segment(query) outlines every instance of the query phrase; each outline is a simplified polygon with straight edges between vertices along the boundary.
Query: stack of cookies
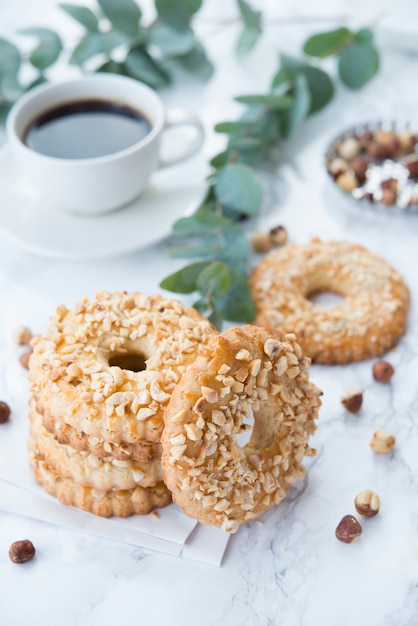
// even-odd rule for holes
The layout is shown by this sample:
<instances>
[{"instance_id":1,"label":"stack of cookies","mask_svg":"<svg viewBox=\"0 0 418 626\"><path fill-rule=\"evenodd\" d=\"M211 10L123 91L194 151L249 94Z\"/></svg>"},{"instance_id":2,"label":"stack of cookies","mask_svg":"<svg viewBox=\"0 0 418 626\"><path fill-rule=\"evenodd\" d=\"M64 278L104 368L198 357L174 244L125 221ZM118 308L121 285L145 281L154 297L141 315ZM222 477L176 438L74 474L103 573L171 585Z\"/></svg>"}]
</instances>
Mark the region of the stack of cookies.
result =
<instances>
[{"instance_id":1,"label":"stack of cookies","mask_svg":"<svg viewBox=\"0 0 418 626\"><path fill-rule=\"evenodd\" d=\"M171 493L164 483L161 462L161 439L164 410L177 383L195 359L198 348L216 334L214 327L196 311L174 300L141 294L99 292L93 299L84 298L70 310L63 306L58 307L45 333L34 339L29 371L31 388L29 453L31 466L37 481L62 502L101 516L143 514L171 502Z\"/></svg>"}]
</instances>

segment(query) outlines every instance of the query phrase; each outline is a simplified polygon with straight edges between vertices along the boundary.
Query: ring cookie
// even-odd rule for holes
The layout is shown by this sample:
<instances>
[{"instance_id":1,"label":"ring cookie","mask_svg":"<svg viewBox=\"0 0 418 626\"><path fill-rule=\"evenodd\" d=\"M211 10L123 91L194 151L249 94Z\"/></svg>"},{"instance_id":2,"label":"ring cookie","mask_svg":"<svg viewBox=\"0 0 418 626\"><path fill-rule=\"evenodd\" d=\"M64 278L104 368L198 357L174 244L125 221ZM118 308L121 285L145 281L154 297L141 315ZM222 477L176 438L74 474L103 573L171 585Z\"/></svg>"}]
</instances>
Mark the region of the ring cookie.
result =
<instances>
[{"instance_id":1,"label":"ring cookie","mask_svg":"<svg viewBox=\"0 0 418 626\"><path fill-rule=\"evenodd\" d=\"M163 450L162 461L166 484L172 492L174 501L182 507L187 514L203 523L218 526L229 532L235 532L241 524L256 518L267 509L281 501L295 480L304 475L305 470L301 463L303 457L315 453L308 445L308 437L316 430L315 422L320 404L320 392L314 384L310 383L306 371L311 360L303 356L293 334L284 334L276 330L247 325L241 328L232 328L213 338L201 349L195 362L188 370L173 392L165 414L165 426L162 439ZM250 441L241 448L236 436L244 431L252 413L255 419Z\"/></svg>"},{"instance_id":2,"label":"ring cookie","mask_svg":"<svg viewBox=\"0 0 418 626\"><path fill-rule=\"evenodd\" d=\"M61 477L53 467L49 465L38 451L32 450L29 454L29 462L37 482L43 486L47 492L64 504L76 507L102 517L108 517L112 516L125 517L135 514L146 514L156 508L166 507L171 501L171 495L163 481L152 487L144 487L138 486L132 489L124 490L100 490L93 487L85 486L76 483L69 478Z\"/></svg>"},{"instance_id":3,"label":"ring cookie","mask_svg":"<svg viewBox=\"0 0 418 626\"><path fill-rule=\"evenodd\" d=\"M161 457L162 450L160 442L149 442L142 440L130 443L125 442L117 443L112 443L102 438L87 435L85 432L77 430L68 424L56 419L45 410L43 408L37 398L36 401L36 411L42 415L42 420L44 428L53 435L59 443L70 446L76 450L83 452L90 452L96 456L101 457L111 456L119 461L134 460L141 462L150 462Z\"/></svg>"},{"instance_id":4,"label":"ring cookie","mask_svg":"<svg viewBox=\"0 0 418 626\"><path fill-rule=\"evenodd\" d=\"M304 353L317 362L330 364L335 363L343 364L380 355L392 347L405 332L409 305L409 290L399 273L378 255L359 245L341 241L313 241L306 245L290 245L269 253L253 271L250 277L250 285L257 312L255 324L262 326L269 325L287 332L295 333ZM327 290L345 297L343 305L324 308L316 305L308 299L311 294Z\"/></svg>"},{"instance_id":5,"label":"ring cookie","mask_svg":"<svg viewBox=\"0 0 418 626\"><path fill-rule=\"evenodd\" d=\"M216 329L194 309L163 297L124 292L110 293L103 290L91 299L84 298L69 311L63 304L57 310L44 334L34 339L29 374L31 390L41 405L56 420L56 429L62 423L68 424L78 432L114 444L134 444L141 440L148 442L159 442L163 426L163 413L173 390L183 374L195 359L198 347L216 333Z\"/></svg>"},{"instance_id":6,"label":"ring cookie","mask_svg":"<svg viewBox=\"0 0 418 626\"><path fill-rule=\"evenodd\" d=\"M30 418L31 422L30 426L29 449L40 453L48 465L54 468L57 473L63 477L69 478L76 483L86 486L94 487L103 491L114 490L132 489L137 486L146 487L154 486L163 480L163 474L160 459L145 463L129 460L118 460L108 456L101 458L89 452L80 452L67 445L63 445L57 442L51 434L45 430L42 424L42 418L36 411L31 402Z\"/></svg>"}]
</instances>

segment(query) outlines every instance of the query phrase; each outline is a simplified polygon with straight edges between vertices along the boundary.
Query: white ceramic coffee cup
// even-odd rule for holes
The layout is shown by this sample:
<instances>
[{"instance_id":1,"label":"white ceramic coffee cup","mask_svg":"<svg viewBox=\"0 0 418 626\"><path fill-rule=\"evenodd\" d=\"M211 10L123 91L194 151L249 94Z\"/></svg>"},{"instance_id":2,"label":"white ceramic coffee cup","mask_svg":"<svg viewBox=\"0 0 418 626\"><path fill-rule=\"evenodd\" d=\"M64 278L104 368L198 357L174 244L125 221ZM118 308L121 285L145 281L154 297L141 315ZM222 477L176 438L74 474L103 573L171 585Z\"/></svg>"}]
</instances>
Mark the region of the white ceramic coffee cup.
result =
<instances>
[{"instance_id":1,"label":"white ceramic coffee cup","mask_svg":"<svg viewBox=\"0 0 418 626\"><path fill-rule=\"evenodd\" d=\"M159 168L176 163L195 154L203 143L203 128L196 115L180 110L166 112L163 103L155 91L139 81L118 75L105 73L89 75L65 82L45 84L35 88L20 98L11 109L7 121L7 136L14 156L22 172L45 198L53 201L57 207L73 212L90 216L109 212L124 206L133 200L144 191L153 173ZM151 130L142 140L125 149L100 157L77 159L60 158L43 155L24 144L24 136L31 123L41 114L62 104L91 99L100 99L120 103L141 111L151 124ZM188 138L180 154L169 160L162 160L160 153L161 136L167 128L181 125L192 126L195 130L192 140Z\"/></svg>"}]
</instances>

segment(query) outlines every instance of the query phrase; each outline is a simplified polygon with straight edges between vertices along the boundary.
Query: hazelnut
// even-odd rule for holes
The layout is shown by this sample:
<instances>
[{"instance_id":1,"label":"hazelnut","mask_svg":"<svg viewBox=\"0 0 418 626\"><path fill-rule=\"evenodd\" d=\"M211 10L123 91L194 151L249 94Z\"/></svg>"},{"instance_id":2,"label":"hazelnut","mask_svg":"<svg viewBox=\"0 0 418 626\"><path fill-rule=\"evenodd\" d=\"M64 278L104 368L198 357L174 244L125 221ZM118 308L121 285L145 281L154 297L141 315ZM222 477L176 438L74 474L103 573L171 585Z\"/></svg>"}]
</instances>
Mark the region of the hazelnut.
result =
<instances>
[{"instance_id":1,"label":"hazelnut","mask_svg":"<svg viewBox=\"0 0 418 626\"><path fill-rule=\"evenodd\" d=\"M359 411L362 405L363 399L363 394L360 390L353 388L348 388L344 393L341 398L341 402L346 409L350 412L355 413Z\"/></svg>"},{"instance_id":2,"label":"hazelnut","mask_svg":"<svg viewBox=\"0 0 418 626\"><path fill-rule=\"evenodd\" d=\"M398 187L398 180L394 178L390 178L383 180L381 183L381 188L384 189L388 189L396 192Z\"/></svg>"},{"instance_id":3,"label":"hazelnut","mask_svg":"<svg viewBox=\"0 0 418 626\"><path fill-rule=\"evenodd\" d=\"M287 231L285 227L280 225L275 227L270 230L270 238L272 243L276 245L283 245L287 243L288 237Z\"/></svg>"},{"instance_id":4,"label":"hazelnut","mask_svg":"<svg viewBox=\"0 0 418 626\"><path fill-rule=\"evenodd\" d=\"M20 563L24 563L32 559L35 555L35 549L31 541L26 539L26 540L17 541L11 544L9 551L9 556L12 562L20 564Z\"/></svg>"},{"instance_id":5,"label":"hazelnut","mask_svg":"<svg viewBox=\"0 0 418 626\"><path fill-rule=\"evenodd\" d=\"M386 156L386 151L384 147L376 142L377 141L371 141L367 146L366 150L370 157L374 160L381 160L385 158Z\"/></svg>"},{"instance_id":6,"label":"hazelnut","mask_svg":"<svg viewBox=\"0 0 418 626\"><path fill-rule=\"evenodd\" d=\"M34 350L30 349L20 355L19 360L20 363L23 368L28 369L29 369L29 361L33 351Z\"/></svg>"},{"instance_id":7,"label":"hazelnut","mask_svg":"<svg viewBox=\"0 0 418 626\"><path fill-rule=\"evenodd\" d=\"M372 203L374 202L374 197L373 193L369 192L365 192L361 197L362 200L365 200Z\"/></svg>"},{"instance_id":8,"label":"hazelnut","mask_svg":"<svg viewBox=\"0 0 418 626\"><path fill-rule=\"evenodd\" d=\"M404 153L412 152L415 146L416 142L416 138L414 134L409 131L404 131L398 134L397 137L400 151Z\"/></svg>"},{"instance_id":9,"label":"hazelnut","mask_svg":"<svg viewBox=\"0 0 418 626\"><path fill-rule=\"evenodd\" d=\"M347 515L342 518L337 527L335 532L337 539L345 543L349 544L359 538L362 532L362 527L354 516L350 515Z\"/></svg>"},{"instance_id":10,"label":"hazelnut","mask_svg":"<svg viewBox=\"0 0 418 626\"><path fill-rule=\"evenodd\" d=\"M378 514L380 507L380 498L376 493L369 489L365 489L358 494L355 499L355 507L358 513L363 516L368 517L372 517Z\"/></svg>"},{"instance_id":11,"label":"hazelnut","mask_svg":"<svg viewBox=\"0 0 418 626\"><path fill-rule=\"evenodd\" d=\"M387 206L391 206L395 204L396 202L397 196L396 191L395 191L391 189L385 189L385 187L382 191L381 202Z\"/></svg>"},{"instance_id":12,"label":"hazelnut","mask_svg":"<svg viewBox=\"0 0 418 626\"><path fill-rule=\"evenodd\" d=\"M347 161L350 161L360 153L361 147L359 141L354 137L346 137L339 145L337 148L337 151L340 157L341 157Z\"/></svg>"},{"instance_id":13,"label":"hazelnut","mask_svg":"<svg viewBox=\"0 0 418 626\"><path fill-rule=\"evenodd\" d=\"M0 401L0 424L6 423L9 419L11 412L9 405L5 402L4 401Z\"/></svg>"},{"instance_id":14,"label":"hazelnut","mask_svg":"<svg viewBox=\"0 0 418 626\"><path fill-rule=\"evenodd\" d=\"M31 331L28 327L24 326L20 326L15 328L12 334L14 341L19 345L28 345L30 342L33 336Z\"/></svg>"},{"instance_id":15,"label":"hazelnut","mask_svg":"<svg viewBox=\"0 0 418 626\"><path fill-rule=\"evenodd\" d=\"M413 196L409 199L407 207L413 206L417 204L418 204L418 196Z\"/></svg>"},{"instance_id":16,"label":"hazelnut","mask_svg":"<svg viewBox=\"0 0 418 626\"><path fill-rule=\"evenodd\" d=\"M386 157L393 157L398 150L399 146L399 142L394 132L380 129L374 133L374 140L385 149Z\"/></svg>"},{"instance_id":17,"label":"hazelnut","mask_svg":"<svg viewBox=\"0 0 418 626\"><path fill-rule=\"evenodd\" d=\"M261 232L256 232L251 235L251 242L253 249L257 252L266 252L271 249L272 245L270 234Z\"/></svg>"},{"instance_id":18,"label":"hazelnut","mask_svg":"<svg viewBox=\"0 0 418 626\"><path fill-rule=\"evenodd\" d=\"M357 139L360 145L361 151L366 151L369 144L373 139L373 135L370 131L366 131L362 133L358 135L357 134Z\"/></svg>"},{"instance_id":19,"label":"hazelnut","mask_svg":"<svg viewBox=\"0 0 418 626\"><path fill-rule=\"evenodd\" d=\"M410 178L414 179L418 178L418 154L411 154L406 157L404 161L404 164L407 169L409 173Z\"/></svg>"},{"instance_id":20,"label":"hazelnut","mask_svg":"<svg viewBox=\"0 0 418 626\"><path fill-rule=\"evenodd\" d=\"M370 446L374 452L381 454L385 454L391 451L396 443L396 439L394 435L388 430L384 429L378 429L374 434L372 439L370 443Z\"/></svg>"},{"instance_id":21,"label":"hazelnut","mask_svg":"<svg viewBox=\"0 0 418 626\"><path fill-rule=\"evenodd\" d=\"M328 170L331 175L335 178L336 178L341 174L347 171L348 167L348 163L344 160L339 157L335 157L329 162L328 166Z\"/></svg>"},{"instance_id":22,"label":"hazelnut","mask_svg":"<svg viewBox=\"0 0 418 626\"><path fill-rule=\"evenodd\" d=\"M352 191L359 186L359 182L353 172L348 171L337 177L336 182L340 187L343 191L348 192Z\"/></svg>"},{"instance_id":23,"label":"hazelnut","mask_svg":"<svg viewBox=\"0 0 418 626\"><path fill-rule=\"evenodd\" d=\"M392 377L394 373L394 369L392 365L388 362L383 360L379 360L373 364L372 372L374 379L378 382L384 383L388 383Z\"/></svg>"},{"instance_id":24,"label":"hazelnut","mask_svg":"<svg viewBox=\"0 0 418 626\"><path fill-rule=\"evenodd\" d=\"M358 156L350 163L350 168L360 183L363 184L366 178L366 172L368 168L369 163L364 157Z\"/></svg>"}]
</instances>

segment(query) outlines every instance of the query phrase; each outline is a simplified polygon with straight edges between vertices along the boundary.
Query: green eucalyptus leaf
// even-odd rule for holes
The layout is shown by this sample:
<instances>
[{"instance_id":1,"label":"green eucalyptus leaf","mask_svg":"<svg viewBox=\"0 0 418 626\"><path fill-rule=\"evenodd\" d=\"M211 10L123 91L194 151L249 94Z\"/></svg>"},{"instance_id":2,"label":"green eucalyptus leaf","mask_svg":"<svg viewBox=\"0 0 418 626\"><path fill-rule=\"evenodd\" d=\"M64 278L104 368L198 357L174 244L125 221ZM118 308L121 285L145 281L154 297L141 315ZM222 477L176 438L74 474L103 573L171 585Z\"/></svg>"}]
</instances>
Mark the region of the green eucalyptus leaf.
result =
<instances>
[{"instance_id":1,"label":"green eucalyptus leaf","mask_svg":"<svg viewBox=\"0 0 418 626\"><path fill-rule=\"evenodd\" d=\"M98 67L95 71L99 73L111 73L123 75L126 75L126 71L125 66L123 62L117 62L111 59L110 59Z\"/></svg>"},{"instance_id":2,"label":"green eucalyptus leaf","mask_svg":"<svg viewBox=\"0 0 418 626\"><path fill-rule=\"evenodd\" d=\"M30 53L29 58L30 63L35 67L42 70L51 66L58 58L63 48L61 40L57 33L50 29L44 28L28 28L20 31L19 34L33 36L39 40L38 46Z\"/></svg>"},{"instance_id":3,"label":"green eucalyptus leaf","mask_svg":"<svg viewBox=\"0 0 418 626\"><path fill-rule=\"evenodd\" d=\"M0 77L0 97L2 96L6 101L10 102L14 102L24 91L17 79L17 76L13 74L6 74Z\"/></svg>"},{"instance_id":4,"label":"green eucalyptus leaf","mask_svg":"<svg viewBox=\"0 0 418 626\"><path fill-rule=\"evenodd\" d=\"M97 32L99 24L97 16L93 12L90 8L83 6L71 4L64 3L60 3L59 5L61 9L62 9L81 25L89 32Z\"/></svg>"},{"instance_id":5,"label":"green eucalyptus leaf","mask_svg":"<svg viewBox=\"0 0 418 626\"><path fill-rule=\"evenodd\" d=\"M223 323L223 319L220 313L216 310L212 310L212 311L208 317L208 319L211 323L216 328L220 331L222 330Z\"/></svg>"},{"instance_id":6,"label":"green eucalyptus leaf","mask_svg":"<svg viewBox=\"0 0 418 626\"><path fill-rule=\"evenodd\" d=\"M281 119L281 126L282 136L285 138L289 138L295 131L301 123L305 120L309 113L311 104L311 99L308 82L306 76L302 73L295 75L294 86L294 104L292 108L287 111L282 112Z\"/></svg>"},{"instance_id":7,"label":"green eucalyptus leaf","mask_svg":"<svg viewBox=\"0 0 418 626\"><path fill-rule=\"evenodd\" d=\"M202 0L155 0L155 5L159 18L164 22L173 28L180 31L187 29L191 18L200 8L202 4Z\"/></svg>"},{"instance_id":8,"label":"green eucalyptus leaf","mask_svg":"<svg viewBox=\"0 0 418 626\"><path fill-rule=\"evenodd\" d=\"M163 289L177 293L182 293L184 294L191 293L197 290L196 284L197 278L202 271L208 266L209 262L197 262L186 266L178 271L168 276L160 282L159 286Z\"/></svg>"},{"instance_id":9,"label":"green eucalyptus leaf","mask_svg":"<svg viewBox=\"0 0 418 626\"><path fill-rule=\"evenodd\" d=\"M284 96L272 94L262 94L258 95L244 95L235 97L236 101L250 106L257 105L261 105L269 108L275 110L285 110L291 107L293 103L293 98L289 96Z\"/></svg>"},{"instance_id":10,"label":"green eucalyptus leaf","mask_svg":"<svg viewBox=\"0 0 418 626\"><path fill-rule=\"evenodd\" d=\"M231 224L231 221L223 216L208 210L202 210L188 217L178 219L173 225L172 230L173 234L177 236L193 236L207 233L210 230L227 227Z\"/></svg>"},{"instance_id":11,"label":"green eucalyptus leaf","mask_svg":"<svg viewBox=\"0 0 418 626\"><path fill-rule=\"evenodd\" d=\"M193 30L189 27L187 27L181 31L173 28L166 24L157 24L150 29L149 43L155 46L166 56L179 56L187 54L191 52L196 44Z\"/></svg>"},{"instance_id":12,"label":"green eucalyptus leaf","mask_svg":"<svg viewBox=\"0 0 418 626\"><path fill-rule=\"evenodd\" d=\"M1 93L0 96L0 124L4 125L9 112L12 106L12 103L6 103L1 101Z\"/></svg>"},{"instance_id":13,"label":"green eucalyptus leaf","mask_svg":"<svg viewBox=\"0 0 418 626\"><path fill-rule=\"evenodd\" d=\"M362 43L354 43L346 47L341 53L339 57L338 69L340 77L345 85L353 89L360 89L374 77L379 68L379 56L377 51L373 44L368 42Z\"/></svg>"},{"instance_id":14,"label":"green eucalyptus leaf","mask_svg":"<svg viewBox=\"0 0 418 626\"><path fill-rule=\"evenodd\" d=\"M244 27L237 42L237 52L240 54L245 54L251 51L256 44L262 32L261 23L261 19L262 15L260 11L254 10L246 0L238 0L238 6L244 23Z\"/></svg>"},{"instance_id":15,"label":"green eucalyptus leaf","mask_svg":"<svg viewBox=\"0 0 418 626\"><path fill-rule=\"evenodd\" d=\"M199 312L203 315L206 315L208 311L208 305L207 301L203 299L200 299L195 302L194 302L192 306Z\"/></svg>"},{"instance_id":16,"label":"green eucalyptus leaf","mask_svg":"<svg viewBox=\"0 0 418 626\"><path fill-rule=\"evenodd\" d=\"M230 150L228 149L224 151L219 153L213 157L210 161L210 165L217 169L223 167L228 163L230 155Z\"/></svg>"},{"instance_id":17,"label":"green eucalyptus leaf","mask_svg":"<svg viewBox=\"0 0 418 626\"><path fill-rule=\"evenodd\" d=\"M355 41L359 43L369 43L373 42L373 33L371 29L367 28L363 28L356 32L354 36Z\"/></svg>"},{"instance_id":18,"label":"green eucalyptus leaf","mask_svg":"<svg viewBox=\"0 0 418 626\"><path fill-rule=\"evenodd\" d=\"M311 100L311 104L309 113L313 113L324 107L332 98L334 94L334 87L329 75L317 67L303 62L290 56L282 54L280 58L282 66L292 80L294 80L295 76L300 73L304 74L308 82Z\"/></svg>"},{"instance_id":19,"label":"green eucalyptus leaf","mask_svg":"<svg viewBox=\"0 0 418 626\"><path fill-rule=\"evenodd\" d=\"M33 88L46 83L47 79L44 74L41 73L25 87L25 91L28 91Z\"/></svg>"},{"instance_id":20,"label":"green eucalyptus leaf","mask_svg":"<svg viewBox=\"0 0 418 626\"><path fill-rule=\"evenodd\" d=\"M225 252L222 256L223 260L228 260L232 261L233 259L246 261L249 253L249 245L247 237L242 229L238 225L232 224L221 231L218 236L218 244Z\"/></svg>"},{"instance_id":21,"label":"green eucalyptus leaf","mask_svg":"<svg viewBox=\"0 0 418 626\"><path fill-rule=\"evenodd\" d=\"M94 56L103 52L104 34L100 32L90 32L81 39L74 49L69 60L70 64L81 66Z\"/></svg>"},{"instance_id":22,"label":"green eucalyptus leaf","mask_svg":"<svg viewBox=\"0 0 418 626\"><path fill-rule=\"evenodd\" d=\"M213 65L206 55L206 51L200 43L196 43L195 47L191 51L186 54L176 56L175 59L184 69L199 76L205 80L209 79L213 73L214 70Z\"/></svg>"},{"instance_id":23,"label":"green eucalyptus leaf","mask_svg":"<svg viewBox=\"0 0 418 626\"><path fill-rule=\"evenodd\" d=\"M207 259L212 259L218 253L217 249L212 246L203 246L182 246L171 248L169 251L170 256L173 258L187 258L192 259L196 258Z\"/></svg>"},{"instance_id":24,"label":"green eucalyptus leaf","mask_svg":"<svg viewBox=\"0 0 418 626\"><path fill-rule=\"evenodd\" d=\"M230 274L231 282L230 287L226 293L220 297L216 296L212 298L212 304L223 318L232 322L245 323L249 323L253 321L255 317L255 307L248 284L246 274L239 272L230 267Z\"/></svg>"},{"instance_id":25,"label":"green eucalyptus leaf","mask_svg":"<svg viewBox=\"0 0 418 626\"><path fill-rule=\"evenodd\" d=\"M196 284L199 292L204 295L208 294L212 297L219 297L225 294L230 287L231 281L230 270L224 262L215 261L206 266L197 277Z\"/></svg>"},{"instance_id":26,"label":"green eucalyptus leaf","mask_svg":"<svg viewBox=\"0 0 418 626\"><path fill-rule=\"evenodd\" d=\"M134 0L97 0L104 14L114 27L130 36L134 36L138 31L139 25L142 15L141 9Z\"/></svg>"},{"instance_id":27,"label":"green eucalyptus leaf","mask_svg":"<svg viewBox=\"0 0 418 626\"><path fill-rule=\"evenodd\" d=\"M353 34L350 30L345 27L341 27L334 30L316 34L308 38L303 47L304 53L310 56L323 58L339 52L346 44L352 40Z\"/></svg>"},{"instance_id":28,"label":"green eucalyptus leaf","mask_svg":"<svg viewBox=\"0 0 418 626\"><path fill-rule=\"evenodd\" d=\"M18 49L15 45L4 39L0 38L0 76L11 75L16 76L20 67L21 59L20 53Z\"/></svg>"},{"instance_id":29,"label":"green eucalyptus leaf","mask_svg":"<svg viewBox=\"0 0 418 626\"><path fill-rule=\"evenodd\" d=\"M289 85L290 79L290 75L282 65L277 71L274 75L272 80L271 87L271 92L276 92L277 90L281 90Z\"/></svg>"},{"instance_id":30,"label":"green eucalyptus leaf","mask_svg":"<svg viewBox=\"0 0 418 626\"><path fill-rule=\"evenodd\" d=\"M146 83L152 87L157 88L167 85L170 81L170 77L167 71L154 59L150 55L145 48L139 47L130 50L125 60L125 67L128 75Z\"/></svg>"},{"instance_id":31,"label":"green eucalyptus leaf","mask_svg":"<svg viewBox=\"0 0 418 626\"><path fill-rule=\"evenodd\" d=\"M253 215L257 213L261 204L262 196L262 190L261 185L252 169L243 164L228 164L218 172L215 184L215 192L217 197L220 202L231 210L240 214Z\"/></svg>"},{"instance_id":32,"label":"green eucalyptus leaf","mask_svg":"<svg viewBox=\"0 0 418 626\"><path fill-rule=\"evenodd\" d=\"M231 122L221 122L215 125L214 130L219 133L234 134L250 131L251 127L256 128L260 120L244 119L240 120Z\"/></svg>"}]
</instances>

